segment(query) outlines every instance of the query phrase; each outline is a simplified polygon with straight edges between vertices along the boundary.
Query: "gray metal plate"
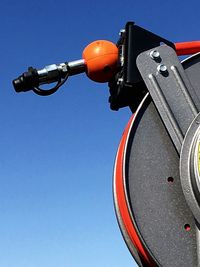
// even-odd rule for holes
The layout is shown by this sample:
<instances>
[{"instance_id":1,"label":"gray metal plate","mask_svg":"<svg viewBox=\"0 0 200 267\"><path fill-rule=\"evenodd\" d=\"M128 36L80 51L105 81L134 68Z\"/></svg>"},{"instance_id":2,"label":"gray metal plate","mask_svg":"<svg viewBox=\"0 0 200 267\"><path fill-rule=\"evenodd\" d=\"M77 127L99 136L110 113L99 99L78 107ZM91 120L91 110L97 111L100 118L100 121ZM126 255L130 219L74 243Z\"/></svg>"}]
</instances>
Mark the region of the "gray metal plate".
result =
<instances>
[{"instance_id":1,"label":"gray metal plate","mask_svg":"<svg viewBox=\"0 0 200 267\"><path fill-rule=\"evenodd\" d=\"M169 135L170 135L177 150L180 154L184 136L191 123L198 113L197 109L189 93L194 91L188 78L185 73L184 69L177 56L175 50L168 46L164 45L144 52L139 55L137 59L137 66L148 89L155 105L164 123ZM153 52L159 54L160 61L152 59L151 54Z\"/></svg>"},{"instance_id":2,"label":"gray metal plate","mask_svg":"<svg viewBox=\"0 0 200 267\"><path fill-rule=\"evenodd\" d=\"M179 157L153 104L149 98L145 102L137 117L130 134L126 155L126 176L125 180L127 197L129 201L130 209L132 215L142 237L145 241L147 247L155 257L161 266L197 266L195 226L194 220L190 210L187 205L182 191L179 174ZM196 99L193 99L197 106L198 112L200 109L199 101L200 97L200 54L189 59L183 63L184 68L196 94L192 92L191 96L195 95ZM188 226L190 226L190 230L187 232Z\"/></svg>"}]
</instances>

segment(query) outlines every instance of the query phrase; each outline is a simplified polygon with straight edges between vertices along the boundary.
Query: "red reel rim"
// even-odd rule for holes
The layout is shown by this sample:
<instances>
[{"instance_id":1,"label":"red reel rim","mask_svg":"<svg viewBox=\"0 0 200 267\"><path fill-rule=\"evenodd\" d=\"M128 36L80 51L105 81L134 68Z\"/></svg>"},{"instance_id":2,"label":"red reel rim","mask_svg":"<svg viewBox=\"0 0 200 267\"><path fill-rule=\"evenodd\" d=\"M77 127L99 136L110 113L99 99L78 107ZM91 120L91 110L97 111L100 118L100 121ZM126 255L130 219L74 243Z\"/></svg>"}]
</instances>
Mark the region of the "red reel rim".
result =
<instances>
[{"instance_id":1,"label":"red reel rim","mask_svg":"<svg viewBox=\"0 0 200 267\"><path fill-rule=\"evenodd\" d=\"M127 199L125 191L124 180L124 154L126 150L127 142L130 132L132 126L134 122L137 115L137 111L130 119L125 129L119 145L115 163L114 176L114 185L115 203L119 218L118 219L122 222L124 230L125 230L129 240L136 249L138 253L139 257L142 261L142 262L148 266L157 266L157 265L150 254L145 247L144 243L138 233L138 230L132 219L131 215L129 211L129 206L127 202ZM140 105L139 110L148 95L148 93Z\"/></svg>"}]
</instances>

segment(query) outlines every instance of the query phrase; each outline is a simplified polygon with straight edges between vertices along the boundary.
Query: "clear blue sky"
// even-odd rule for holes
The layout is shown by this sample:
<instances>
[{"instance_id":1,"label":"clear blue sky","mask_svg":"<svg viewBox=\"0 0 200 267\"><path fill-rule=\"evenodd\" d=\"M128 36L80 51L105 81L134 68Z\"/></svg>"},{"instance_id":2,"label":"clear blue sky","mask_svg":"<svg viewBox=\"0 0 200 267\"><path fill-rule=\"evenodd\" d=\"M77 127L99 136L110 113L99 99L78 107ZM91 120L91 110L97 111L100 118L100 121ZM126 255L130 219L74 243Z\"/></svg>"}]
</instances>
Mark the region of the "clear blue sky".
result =
<instances>
[{"instance_id":1,"label":"clear blue sky","mask_svg":"<svg viewBox=\"0 0 200 267\"><path fill-rule=\"evenodd\" d=\"M112 175L114 159L119 141L124 128L131 114L127 108L116 112L110 111L108 103L108 89L106 84L98 84L91 81L84 75L73 77L54 95L46 98L37 96L32 93L15 94L10 81L31 66L40 68L48 64L79 59L85 46L96 39L106 39L116 42L118 38L118 33L127 21L134 21L139 25L173 41L199 40L199 19L200 1L141 1L135 0L111 1L67 1L61 0L27 1L1 0L0 8L1 42L0 121L0 267L131 267L136 266L123 240L116 221L112 197Z\"/></svg>"}]
</instances>

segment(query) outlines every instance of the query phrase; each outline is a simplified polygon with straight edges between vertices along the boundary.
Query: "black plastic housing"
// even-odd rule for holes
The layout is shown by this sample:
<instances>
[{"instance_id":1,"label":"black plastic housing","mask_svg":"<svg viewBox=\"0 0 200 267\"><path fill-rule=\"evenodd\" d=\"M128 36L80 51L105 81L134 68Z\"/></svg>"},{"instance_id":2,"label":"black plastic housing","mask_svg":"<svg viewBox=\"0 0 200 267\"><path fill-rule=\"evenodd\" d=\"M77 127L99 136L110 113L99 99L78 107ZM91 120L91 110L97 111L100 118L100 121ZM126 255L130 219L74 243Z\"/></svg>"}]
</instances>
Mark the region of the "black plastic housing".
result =
<instances>
[{"instance_id":1,"label":"black plastic housing","mask_svg":"<svg viewBox=\"0 0 200 267\"><path fill-rule=\"evenodd\" d=\"M146 92L144 83L138 70L136 64L136 60L138 55L143 52L152 48L159 46L163 43L167 44L169 46L174 48L174 44L171 42L157 35L138 26L133 22L128 22L125 27L125 29L117 43L119 50L119 71L115 76L109 83L110 91L110 96L109 100L110 104L110 108L113 110L118 110L118 109L126 106L130 106L133 112L138 105L145 93ZM121 58L123 55L123 61Z\"/></svg>"}]
</instances>

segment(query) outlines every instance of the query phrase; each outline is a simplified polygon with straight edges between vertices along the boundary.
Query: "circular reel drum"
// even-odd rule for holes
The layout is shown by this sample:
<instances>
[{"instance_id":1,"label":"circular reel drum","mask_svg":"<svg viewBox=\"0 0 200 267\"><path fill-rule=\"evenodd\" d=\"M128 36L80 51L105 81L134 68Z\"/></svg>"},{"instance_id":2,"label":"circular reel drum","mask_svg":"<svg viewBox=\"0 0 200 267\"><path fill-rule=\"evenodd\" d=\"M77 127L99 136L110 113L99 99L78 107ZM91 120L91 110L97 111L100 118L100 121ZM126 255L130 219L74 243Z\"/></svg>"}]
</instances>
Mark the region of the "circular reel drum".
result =
<instances>
[{"instance_id":1,"label":"circular reel drum","mask_svg":"<svg viewBox=\"0 0 200 267\"><path fill-rule=\"evenodd\" d=\"M137 262L141 266L199 266L198 253L198 242L199 231L192 212L188 205L184 194L182 188L179 170L179 163L180 159L156 109L148 93L147 93L136 112L131 118L123 134L118 150L115 163L114 178L114 199L116 212L118 220L123 236L128 247ZM194 102L200 112L200 54L196 54L183 62L183 66L193 87L194 91L190 92ZM199 137L194 154L200 157ZM190 149L182 149L188 151L184 153L186 159ZM189 169L184 163L184 168ZM200 174L200 163L198 169ZM189 142L191 142L191 133Z\"/></svg>"}]
</instances>

